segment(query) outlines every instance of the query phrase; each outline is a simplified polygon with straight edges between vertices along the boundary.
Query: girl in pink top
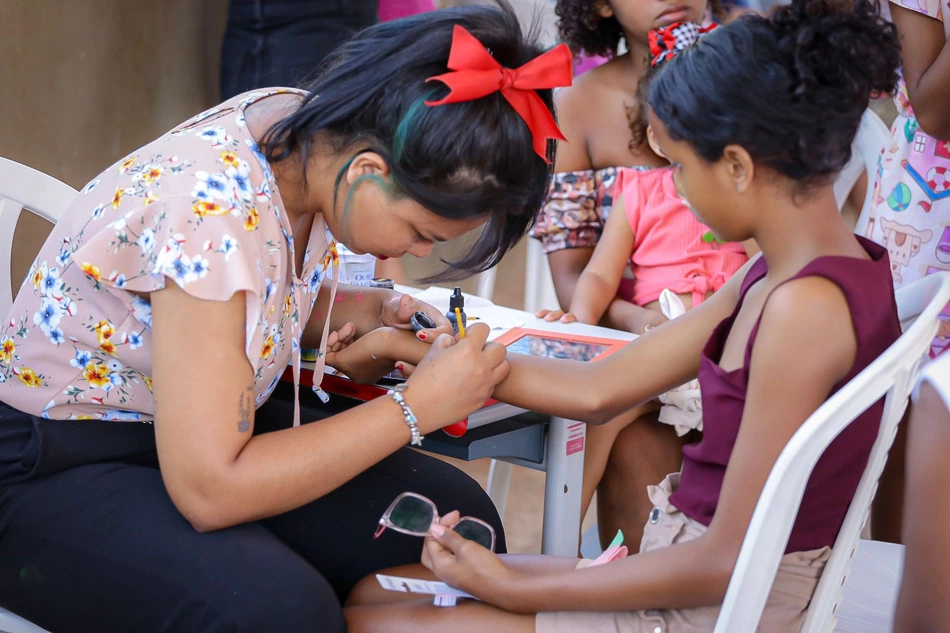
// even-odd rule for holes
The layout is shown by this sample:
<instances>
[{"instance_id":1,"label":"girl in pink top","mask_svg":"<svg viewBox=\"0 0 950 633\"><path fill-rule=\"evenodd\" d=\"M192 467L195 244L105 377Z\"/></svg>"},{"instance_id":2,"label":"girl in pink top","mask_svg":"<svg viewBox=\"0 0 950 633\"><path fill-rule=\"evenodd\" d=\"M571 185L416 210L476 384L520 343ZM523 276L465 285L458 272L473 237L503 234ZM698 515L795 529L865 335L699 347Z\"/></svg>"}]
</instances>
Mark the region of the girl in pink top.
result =
<instances>
[{"instance_id":1,"label":"girl in pink top","mask_svg":"<svg viewBox=\"0 0 950 633\"><path fill-rule=\"evenodd\" d=\"M640 334L668 319L662 313L659 300L664 289L679 296L685 308L697 305L723 285L749 258L741 244L722 243L715 238L709 228L696 219L688 206L677 193L671 167L645 171L622 169L618 175L616 206L625 212L609 216L603 235L581 277L571 303L570 311L579 321L595 324L599 322L615 289L619 287L623 269L629 264L634 280L632 301L643 310L628 324L630 330Z\"/></svg>"}]
</instances>

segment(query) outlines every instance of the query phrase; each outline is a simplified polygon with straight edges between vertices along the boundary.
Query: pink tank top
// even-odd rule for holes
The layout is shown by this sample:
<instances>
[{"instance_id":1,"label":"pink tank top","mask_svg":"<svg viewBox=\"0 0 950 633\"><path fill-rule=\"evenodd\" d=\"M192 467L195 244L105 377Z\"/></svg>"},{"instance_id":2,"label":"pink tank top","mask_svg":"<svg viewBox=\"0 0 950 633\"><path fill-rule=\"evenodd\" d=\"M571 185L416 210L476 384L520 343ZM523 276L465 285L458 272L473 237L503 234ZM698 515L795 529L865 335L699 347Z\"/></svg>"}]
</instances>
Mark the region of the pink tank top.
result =
<instances>
[{"instance_id":1,"label":"pink tank top","mask_svg":"<svg viewBox=\"0 0 950 633\"><path fill-rule=\"evenodd\" d=\"M749 288L766 275L767 265L763 257L752 266L743 282L739 301L733 314L718 325L702 353L699 375L704 415L704 432L700 442L683 447L684 461L680 486L669 500L689 517L709 526L716 509L726 468L738 434L748 387L750 361L759 323L751 331L742 367L730 372L723 371L718 364L725 342ZM865 468L872 446L876 439L883 411L883 401L879 401L851 423L831 444L817 463L809 480L785 553L813 550L833 545ZM835 256L821 257L813 261L791 279L820 275L838 285L846 297L857 337L857 353L853 367L846 377L832 389L829 398L887 349L901 334L887 253L882 247L862 238L858 238L872 260Z\"/></svg>"},{"instance_id":2,"label":"pink tank top","mask_svg":"<svg viewBox=\"0 0 950 633\"><path fill-rule=\"evenodd\" d=\"M693 294L693 306L701 303L708 293L716 291L748 261L747 255L740 244L718 242L708 227L699 222L690 209L676 193L672 168L643 171L624 169L619 172L616 188L623 196L624 209L634 236L634 248L629 265L634 278L633 303L643 306L657 300L664 289L680 294Z\"/></svg>"}]
</instances>

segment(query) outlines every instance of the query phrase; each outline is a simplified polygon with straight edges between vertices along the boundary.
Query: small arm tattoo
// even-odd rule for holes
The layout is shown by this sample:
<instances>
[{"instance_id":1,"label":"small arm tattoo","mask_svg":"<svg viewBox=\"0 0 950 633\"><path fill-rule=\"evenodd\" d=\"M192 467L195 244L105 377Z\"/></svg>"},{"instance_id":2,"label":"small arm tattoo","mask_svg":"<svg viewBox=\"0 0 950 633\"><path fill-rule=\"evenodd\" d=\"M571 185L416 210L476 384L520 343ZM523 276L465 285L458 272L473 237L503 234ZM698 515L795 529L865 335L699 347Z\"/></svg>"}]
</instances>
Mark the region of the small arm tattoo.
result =
<instances>
[{"instance_id":1,"label":"small arm tattoo","mask_svg":"<svg viewBox=\"0 0 950 633\"><path fill-rule=\"evenodd\" d=\"M239 396L238 411L239 414L238 427L239 432L244 433L250 431L251 427L251 422L253 411L253 406L254 398L253 387L248 387L244 393Z\"/></svg>"}]
</instances>

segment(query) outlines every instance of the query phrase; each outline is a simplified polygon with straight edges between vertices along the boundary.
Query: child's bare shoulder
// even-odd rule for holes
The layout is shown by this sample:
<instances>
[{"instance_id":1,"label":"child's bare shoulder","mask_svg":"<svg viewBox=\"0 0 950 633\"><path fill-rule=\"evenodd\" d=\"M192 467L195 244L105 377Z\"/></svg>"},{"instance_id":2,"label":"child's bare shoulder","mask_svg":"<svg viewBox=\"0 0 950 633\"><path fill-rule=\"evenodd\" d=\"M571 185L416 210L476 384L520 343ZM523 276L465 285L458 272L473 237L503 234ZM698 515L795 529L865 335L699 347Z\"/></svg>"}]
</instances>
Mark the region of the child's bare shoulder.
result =
<instances>
[{"instance_id":1,"label":"child's bare shoulder","mask_svg":"<svg viewBox=\"0 0 950 633\"><path fill-rule=\"evenodd\" d=\"M575 78L571 86L557 91L563 108L575 106L584 108L589 111L592 106L600 107L604 105L609 107L615 105L615 99L630 99L634 97L639 77L630 77L629 62L621 58L615 58L599 66L594 68ZM603 99L608 99L611 103L603 104Z\"/></svg>"},{"instance_id":2,"label":"child's bare shoulder","mask_svg":"<svg viewBox=\"0 0 950 633\"><path fill-rule=\"evenodd\" d=\"M837 283L821 275L810 275L792 279L780 285L771 293L763 309L762 330L776 329L787 334L795 331L803 337L814 340L825 339L839 343L851 343L846 349L857 344L850 309L845 293Z\"/></svg>"}]
</instances>

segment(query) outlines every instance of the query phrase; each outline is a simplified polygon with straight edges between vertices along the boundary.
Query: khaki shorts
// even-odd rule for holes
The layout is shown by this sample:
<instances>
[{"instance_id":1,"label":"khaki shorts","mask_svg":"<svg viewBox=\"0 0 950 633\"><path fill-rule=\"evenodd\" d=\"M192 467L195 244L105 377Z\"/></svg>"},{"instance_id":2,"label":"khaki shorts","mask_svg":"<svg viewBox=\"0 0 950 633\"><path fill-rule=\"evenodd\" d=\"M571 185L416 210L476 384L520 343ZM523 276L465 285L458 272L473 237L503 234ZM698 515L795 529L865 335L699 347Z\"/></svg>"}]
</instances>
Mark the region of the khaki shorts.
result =
<instances>
[{"instance_id":1,"label":"khaki shorts","mask_svg":"<svg viewBox=\"0 0 950 633\"><path fill-rule=\"evenodd\" d=\"M621 612L559 612L539 613L536 617L536 633L712 633L720 610L717 606L677 610L652 610ZM798 633L802 624L813 593L831 549L826 547L819 550L786 554L782 559L758 629L763 633ZM669 503L669 497L679 484L679 473L667 476L658 486L649 487L648 494L655 507L646 525L640 551L649 551L692 540L702 535L708 528L686 516Z\"/></svg>"}]
</instances>

